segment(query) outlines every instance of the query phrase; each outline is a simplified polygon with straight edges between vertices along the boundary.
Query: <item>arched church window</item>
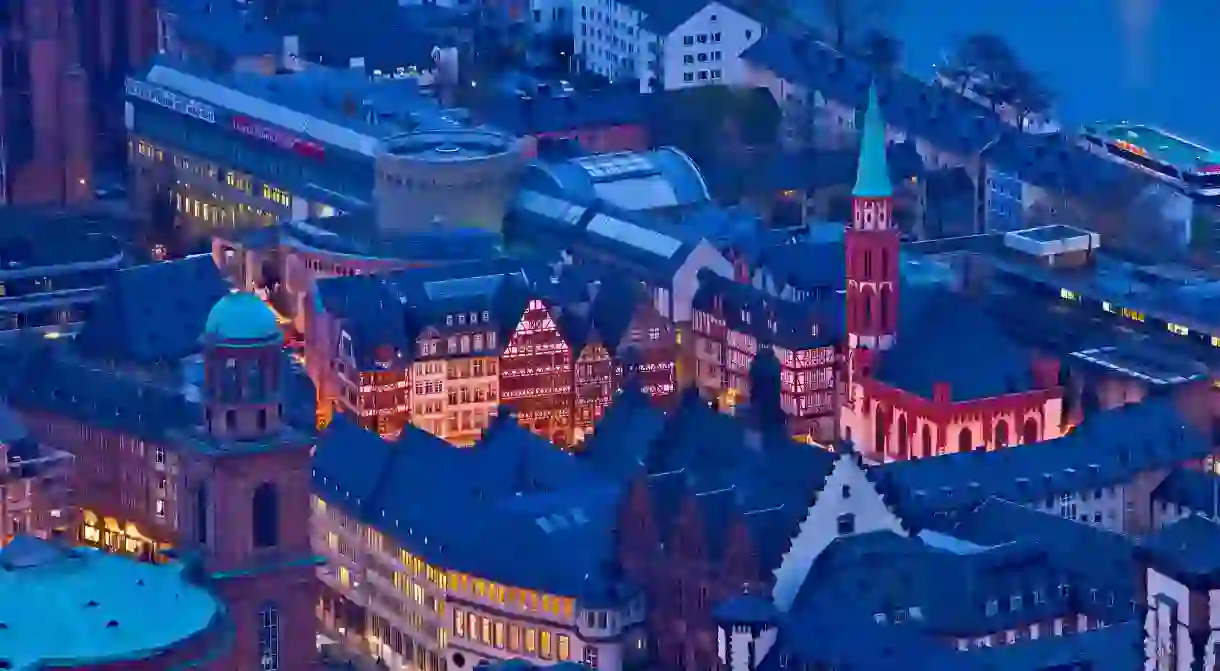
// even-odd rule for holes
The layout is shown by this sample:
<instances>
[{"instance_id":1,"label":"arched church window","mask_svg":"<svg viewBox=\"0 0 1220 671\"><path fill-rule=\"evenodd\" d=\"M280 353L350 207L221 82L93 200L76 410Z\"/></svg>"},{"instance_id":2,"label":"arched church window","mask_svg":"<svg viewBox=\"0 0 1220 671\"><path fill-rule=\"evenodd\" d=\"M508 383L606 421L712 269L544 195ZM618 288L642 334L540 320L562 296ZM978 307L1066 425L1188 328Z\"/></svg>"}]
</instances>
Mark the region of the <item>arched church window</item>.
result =
<instances>
[{"instance_id":1,"label":"arched church window","mask_svg":"<svg viewBox=\"0 0 1220 671\"><path fill-rule=\"evenodd\" d=\"M908 421L905 414L900 414L897 422L898 456L903 459L909 458L909 448Z\"/></svg>"},{"instance_id":2,"label":"arched church window","mask_svg":"<svg viewBox=\"0 0 1220 671\"><path fill-rule=\"evenodd\" d=\"M994 440L996 447L1001 448L1009 445L1009 428L1006 420L1002 419L995 424L995 435Z\"/></svg>"},{"instance_id":3,"label":"arched church window","mask_svg":"<svg viewBox=\"0 0 1220 671\"><path fill-rule=\"evenodd\" d=\"M891 291L888 286L883 286L880 291L880 301L879 318L884 322L890 313Z\"/></svg>"},{"instance_id":4,"label":"arched church window","mask_svg":"<svg viewBox=\"0 0 1220 671\"><path fill-rule=\"evenodd\" d=\"M1039 434L1037 421L1031 417L1025 420L1022 430L1022 442L1025 444L1035 443L1039 441Z\"/></svg>"},{"instance_id":5,"label":"arched church window","mask_svg":"<svg viewBox=\"0 0 1220 671\"><path fill-rule=\"evenodd\" d=\"M875 293L870 289L865 289L863 293L863 321L864 325L871 325L872 321L873 307L872 303L875 298Z\"/></svg>"},{"instance_id":6,"label":"arched church window","mask_svg":"<svg viewBox=\"0 0 1220 671\"><path fill-rule=\"evenodd\" d=\"M972 433L969 428L964 428L959 432L958 441L958 452L968 452L973 449L974 443Z\"/></svg>"},{"instance_id":7,"label":"arched church window","mask_svg":"<svg viewBox=\"0 0 1220 671\"><path fill-rule=\"evenodd\" d=\"M259 660L258 668L262 671L280 671L280 637L278 617L278 609L274 603L266 603L260 608L259 615L258 650Z\"/></svg>"},{"instance_id":8,"label":"arched church window","mask_svg":"<svg viewBox=\"0 0 1220 671\"><path fill-rule=\"evenodd\" d=\"M278 545L279 522L279 511L278 488L273 482L265 482L255 489L252 498L252 531L254 548L270 548Z\"/></svg>"},{"instance_id":9,"label":"arched church window","mask_svg":"<svg viewBox=\"0 0 1220 671\"><path fill-rule=\"evenodd\" d=\"M922 453L921 457L931 457L933 454L932 435L930 429L927 425L924 425L921 432Z\"/></svg>"},{"instance_id":10,"label":"arched church window","mask_svg":"<svg viewBox=\"0 0 1220 671\"><path fill-rule=\"evenodd\" d=\"M888 423L885 411L879 407L875 414L875 435L873 451L879 454L884 453L886 447L886 443Z\"/></svg>"}]
</instances>

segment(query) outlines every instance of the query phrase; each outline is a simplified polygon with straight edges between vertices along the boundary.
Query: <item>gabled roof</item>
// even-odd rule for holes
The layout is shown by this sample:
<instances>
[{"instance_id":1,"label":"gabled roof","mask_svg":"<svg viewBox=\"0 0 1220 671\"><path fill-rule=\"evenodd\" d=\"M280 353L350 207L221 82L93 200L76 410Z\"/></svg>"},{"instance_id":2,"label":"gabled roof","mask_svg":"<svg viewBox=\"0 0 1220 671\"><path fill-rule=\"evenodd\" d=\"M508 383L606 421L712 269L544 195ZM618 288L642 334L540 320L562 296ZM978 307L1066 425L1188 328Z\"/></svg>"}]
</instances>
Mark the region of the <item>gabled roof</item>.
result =
<instances>
[{"instance_id":1,"label":"gabled roof","mask_svg":"<svg viewBox=\"0 0 1220 671\"><path fill-rule=\"evenodd\" d=\"M319 440L313 463L313 489L324 500L373 525L409 551L435 563L504 583L587 600L615 599L619 587L616 576L606 574L614 564L613 542L620 488L579 459L520 427L505 408L480 440L470 448L456 448L414 426L407 426L393 445L338 418Z\"/></svg>"},{"instance_id":2,"label":"gabled roof","mask_svg":"<svg viewBox=\"0 0 1220 671\"><path fill-rule=\"evenodd\" d=\"M1140 555L1148 561L1150 568L1181 582L1193 589L1216 589L1220 584L1220 524L1197 513L1172 523L1142 541L1139 549Z\"/></svg>"},{"instance_id":3,"label":"gabled roof","mask_svg":"<svg viewBox=\"0 0 1220 671\"><path fill-rule=\"evenodd\" d=\"M806 300L798 302L781 299L753 286L724 277L707 268L698 273L699 285L692 302L693 308L709 314L715 314L724 320L726 328L755 337L759 342L781 347L792 351L832 345L839 342L843 324L842 299L835 293L825 303Z\"/></svg>"},{"instance_id":4,"label":"gabled roof","mask_svg":"<svg viewBox=\"0 0 1220 671\"><path fill-rule=\"evenodd\" d=\"M643 27L653 34L663 38L682 25L710 3L710 0L621 0L621 4L625 5L643 14Z\"/></svg>"},{"instance_id":5,"label":"gabled roof","mask_svg":"<svg viewBox=\"0 0 1220 671\"><path fill-rule=\"evenodd\" d=\"M178 359L199 349L199 340L209 313L216 302L229 293L229 287L217 269L210 255L197 255L180 260L132 267L118 272L93 307L90 316L75 339L76 346L87 355L101 359L144 364Z\"/></svg>"},{"instance_id":6,"label":"gabled roof","mask_svg":"<svg viewBox=\"0 0 1220 671\"><path fill-rule=\"evenodd\" d=\"M871 376L888 386L931 399L936 384L948 384L953 401L966 401L1025 392L1037 388L1032 373L1032 353L1017 345L985 310L968 298L939 287L909 290L904 285L900 300L900 319L897 343L892 349L879 353L879 362Z\"/></svg>"},{"instance_id":7,"label":"gabled roof","mask_svg":"<svg viewBox=\"0 0 1220 671\"><path fill-rule=\"evenodd\" d=\"M1043 502L1053 497L1114 486L1129 481L1139 473L1163 471L1204 457L1211 453L1210 439L1185 420L1172 397L1156 397L1093 414L1067 435L1057 439L988 452L953 453L933 458L888 463L877 469L886 487L893 487L903 514L913 521L926 520L942 511L970 509L993 496L1020 503Z\"/></svg>"}]
</instances>

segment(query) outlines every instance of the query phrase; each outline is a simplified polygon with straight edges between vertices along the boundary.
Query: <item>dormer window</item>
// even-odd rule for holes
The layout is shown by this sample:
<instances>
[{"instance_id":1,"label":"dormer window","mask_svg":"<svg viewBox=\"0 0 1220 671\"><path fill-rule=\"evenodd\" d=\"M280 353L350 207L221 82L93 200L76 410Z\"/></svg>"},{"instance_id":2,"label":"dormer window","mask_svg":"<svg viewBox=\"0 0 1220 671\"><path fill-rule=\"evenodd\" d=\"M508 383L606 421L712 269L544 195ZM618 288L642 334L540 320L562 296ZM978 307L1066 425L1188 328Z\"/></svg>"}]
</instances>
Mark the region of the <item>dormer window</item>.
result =
<instances>
[{"instance_id":1,"label":"dormer window","mask_svg":"<svg viewBox=\"0 0 1220 671\"><path fill-rule=\"evenodd\" d=\"M1017 612L1021 610L1023 605L1023 599L1021 595L1015 595L1010 598L1010 611Z\"/></svg>"},{"instance_id":2,"label":"dormer window","mask_svg":"<svg viewBox=\"0 0 1220 671\"><path fill-rule=\"evenodd\" d=\"M447 315L446 318L446 325L453 325L454 321L453 320L453 315Z\"/></svg>"},{"instance_id":3,"label":"dormer window","mask_svg":"<svg viewBox=\"0 0 1220 671\"><path fill-rule=\"evenodd\" d=\"M986 601L985 611L987 616L994 616L998 614L998 600L994 599Z\"/></svg>"},{"instance_id":4,"label":"dormer window","mask_svg":"<svg viewBox=\"0 0 1220 671\"><path fill-rule=\"evenodd\" d=\"M837 521L837 529L839 535L846 535L855 533L855 518L854 514L847 513L838 516Z\"/></svg>"}]
</instances>

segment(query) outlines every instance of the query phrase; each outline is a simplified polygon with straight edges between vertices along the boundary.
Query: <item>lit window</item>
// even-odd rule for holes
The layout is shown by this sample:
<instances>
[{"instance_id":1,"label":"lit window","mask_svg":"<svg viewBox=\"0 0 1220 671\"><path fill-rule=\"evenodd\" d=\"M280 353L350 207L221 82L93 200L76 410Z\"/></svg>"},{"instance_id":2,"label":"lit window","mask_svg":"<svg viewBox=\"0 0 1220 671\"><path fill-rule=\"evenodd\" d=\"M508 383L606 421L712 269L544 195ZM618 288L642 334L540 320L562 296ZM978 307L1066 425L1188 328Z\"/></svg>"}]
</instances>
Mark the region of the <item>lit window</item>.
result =
<instances>
[{"instance_id":1,"label":"lit window","mask_svg":"<svg viewBox=\"0 0 1220 671\"><path fill-rule=\"evenodd\" d=\"M1177 324L1171 323L1167 323L1167 329L1171 332L1180 335L1184 336L1189 335L1190 331L1187 327Z\"/></svg>"}]
</instances>

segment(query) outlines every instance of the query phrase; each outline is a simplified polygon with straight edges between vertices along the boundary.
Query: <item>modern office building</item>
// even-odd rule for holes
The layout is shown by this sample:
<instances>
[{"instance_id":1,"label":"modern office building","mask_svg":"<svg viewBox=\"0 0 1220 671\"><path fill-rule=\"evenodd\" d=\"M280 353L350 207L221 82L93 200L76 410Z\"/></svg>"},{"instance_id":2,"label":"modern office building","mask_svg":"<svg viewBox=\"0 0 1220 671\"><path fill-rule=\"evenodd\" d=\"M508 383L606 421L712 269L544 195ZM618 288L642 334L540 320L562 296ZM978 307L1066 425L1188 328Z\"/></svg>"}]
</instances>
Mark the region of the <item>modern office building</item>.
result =
<instances>
[{"instance_id":1,"label":"modern office building","mask_svg":"<svg viewBox=\"0 0 1220 671\"><path fill-rule=\"evenodd\" d=\"M120 242L103 229L108 225L87 213L66 213L48 212L37 209L9 207L0 214L0 333L30 330L40 331L52 337L72 331L86 318L105 285L126 262L127 257Z\"/></svg>"},{"instance_id":2,"label":"modern office building","mask_svg":"<svg viewBox=\"0 0 1220 671\"><path fill-rule=\"evenodd\" d=\"M377 157L383 152L385 140L407 133L458 131L467 127L458 112L445 110L419 92L418 84L409 79L373 81L356 71L317 69L281 74L236 73L220 76L163 59L126 83L134 195L140 200L169 192L181 217L202 232L267 225L284 219L299 220L356 211L373 205ZM511 153L512 142L502 139L499 152ZM415 177L430 185L432 177L418 172Z\"/></svg>"}]
</instances>

